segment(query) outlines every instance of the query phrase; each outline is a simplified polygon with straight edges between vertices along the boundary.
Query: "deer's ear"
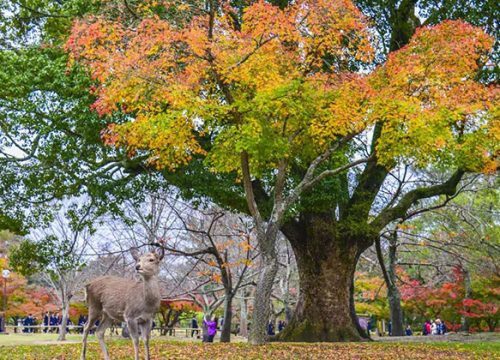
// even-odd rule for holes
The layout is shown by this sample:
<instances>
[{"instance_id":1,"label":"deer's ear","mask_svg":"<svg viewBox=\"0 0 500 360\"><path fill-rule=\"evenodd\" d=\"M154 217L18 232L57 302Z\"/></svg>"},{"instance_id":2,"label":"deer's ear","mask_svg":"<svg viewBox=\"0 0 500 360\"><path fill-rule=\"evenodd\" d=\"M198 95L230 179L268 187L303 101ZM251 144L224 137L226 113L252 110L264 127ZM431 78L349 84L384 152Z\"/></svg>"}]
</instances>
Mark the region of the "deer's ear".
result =
<instances>
[{"instance_id":1,"label":"deer's ear","mask_svg":"<svg viewBox=\"0 0 500 360\"><path fill-rule=\"evenodd\" d=\"M138 261L140 257L140 254L138 249L134 247L130 249L130 252L132 256L135 261Z\"/></svg>"},{"instance_id":2,"label":"deer's ear","mask_svg":"<svg viewBox=\"0 0 500 360\"><path fill-rule=\"evenodd\" d=\"M160 247L156 250L156 254L158 258L160 261L164 258L165 252L164 247L162 246Z\"/></svg>"}]
</instances>

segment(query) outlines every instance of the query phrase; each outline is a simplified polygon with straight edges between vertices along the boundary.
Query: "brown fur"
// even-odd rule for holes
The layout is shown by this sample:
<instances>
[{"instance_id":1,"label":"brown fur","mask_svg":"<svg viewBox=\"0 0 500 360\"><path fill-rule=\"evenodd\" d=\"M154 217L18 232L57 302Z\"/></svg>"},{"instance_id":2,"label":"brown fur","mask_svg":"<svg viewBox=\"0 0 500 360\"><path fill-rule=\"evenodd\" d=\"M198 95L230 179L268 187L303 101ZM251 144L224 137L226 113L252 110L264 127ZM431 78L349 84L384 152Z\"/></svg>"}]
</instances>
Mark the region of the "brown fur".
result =
<instances>
[{"instance_id":1,"label":"brown fur","mask_svg":"<svg viewBox=\"0 0 500 360\"><path fill-rule=\"evenodd\" d=\"M96 320L101 320L95 332L106 360L108 360L109 356L104 341L105 330L115 321L126 321L134 346L135 360L139 360L138 349L139 329L144 341L146 359L149 359L149 340L152 320L160 305L160 291L157 277L159 270L159 264L164 254L149 253L139 257L138 251L135 249L130 251L136 262L136 270L141 277L141 281L134 280L111 276L99 277L86 285L86 297L89 310L89 317L84 329L81 359L84 360L86 356L86 345L88 333Z\"/></svg>"}]
</instances>

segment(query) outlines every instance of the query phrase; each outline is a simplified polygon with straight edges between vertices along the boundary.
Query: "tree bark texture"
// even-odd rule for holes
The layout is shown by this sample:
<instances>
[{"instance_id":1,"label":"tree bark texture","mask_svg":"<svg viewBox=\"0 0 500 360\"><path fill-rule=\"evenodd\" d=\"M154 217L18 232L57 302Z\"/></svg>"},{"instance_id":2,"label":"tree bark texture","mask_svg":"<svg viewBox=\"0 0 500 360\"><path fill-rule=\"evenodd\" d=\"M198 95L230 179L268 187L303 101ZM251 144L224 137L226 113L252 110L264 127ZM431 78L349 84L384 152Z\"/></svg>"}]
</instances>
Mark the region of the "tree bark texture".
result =
<instances>
[{"instance_id":1,"label":"tree bark texture","mask_svg":"<svg viewBox=\"0 0 500 360\"><path fill-rule=\"evenodd\" d=\"M335 223L327 217L314 216L311 221L303 224L307 224L299 241L296 237L289 237L296 256L300 279L300 286L301 296L291 322L278 336L278 340L300 342L357 341L366 336L360 332L355 313L351 307L351 295L355 269L360 254L365 248L359 246L358 242L342 237L335 227Z\"/></svg>"},{"instance_id":2,"label":"tree bark texture","mask_svg":"<svg viewBox=\"0 0 500 360\"><path fill-rule=\"evenodd\" d=\"M232 310L232 306L233 294L230 292L226 292L224 302L224 322L222 327L220 341L223 342L230 342L231 334L232 315L233 316Z\"/></svg>"},{"instance_id":3,"label":"tree bark texture","mask_svg":"<svg viewBox=\"0 0 500 360\"><path fill-rule=\"evenodd\" d=\"M63 302L62 307L62 316L61 323L59 326L59 334L57 340L60 341L66 341L67 325L69 313L69 302Z\"/></svg>"},{"instance_id":4,"label":"tree bark texture","mask_svg":"<svg viewBox=\"0 0 500 360\"><path fill-rule=\"evenodd\" d=\"M239 335L243 337L248 337L248 321L247 296L247 292L243 289L240 294L240 328Z\"/></svg>"},{"instance_id":5,"label":"tree bark texture","mask_svg":"<svg viewBox=\"0 0 500 360\"><path fill-rule=\"evenodd\" d=\"M470 274L468 270L464 268L462 268L463 272L464 280L463 278L464 284L464 300L466 299L470 299L472 294L472 290ZM470 322L468 317L464 315L462 315L461 322L461 331L466 332L468 333L470 329ZM464 307L464 309L465 313L468 309Z\"/></svg>"},{"instance_id":6,"label":"tree bark texture","mask_svg":"<svg viewBox=\"0 0 500 360\"><path fill-rule=\"evenodd\" d=\"M390 310L391 326L392 324L391 333L392 336L404 336L403 314L401 304L401 297L399 289L397 286L396 269L397 255L397 236L395 232L394 236L391 240L389 247L389 266L387 270L387 274L390 280L387 286L387 291Z\"/></svg>"},{"instance_id":7,"label":"tree bark texture","mask_svg":"<svg viewBox=\"0 0 500 360\"><path fill-rule=\"evenodd\" d=\"M262 255L262 267L259 274L255 293L254 306L252 321L249 337L249 342L252 344L264 344L267 340L267 336L266 332L267 324L270 318L270 302L273 285L278 269L278 263L275 254L271 254L264 252ZM272 251L274 253L274 247Z\"/></svg>"}]
</instances>

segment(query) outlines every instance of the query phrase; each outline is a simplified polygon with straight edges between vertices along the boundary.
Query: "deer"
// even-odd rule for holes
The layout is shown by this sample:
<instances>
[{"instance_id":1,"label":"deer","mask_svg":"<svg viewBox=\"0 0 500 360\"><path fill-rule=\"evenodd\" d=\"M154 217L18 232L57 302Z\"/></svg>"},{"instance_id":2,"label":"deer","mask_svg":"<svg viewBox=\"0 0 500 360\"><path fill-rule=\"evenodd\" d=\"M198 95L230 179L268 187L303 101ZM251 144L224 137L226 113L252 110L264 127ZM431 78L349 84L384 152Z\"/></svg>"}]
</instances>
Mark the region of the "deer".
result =
<instances>
[{"instance_id":1,"label":"deer","mask_svg":"<svg viewBox=\"0 0 500 360\"><path fill-rule=\"evenodd\" d=\"M85 360L88 334L90 330L95 324L96 320L100 321L95 333L104 356L105 360L110 360L104 339L105 330L110 327L114 321L126 322L133 343L135 360L139 360L139 334L143 339L146 360L150 360L149 342L153 318L159 309L161 296L158 278L160 261L164 258L164 248L160 245L158 250L141 255L137 247L129 250L136 264L135 269L140 276L140 280L134 280L112 276L104 276L96 278L85 286L87 303L89 311L88 320L84 327L82 343L81 360Z\"/></svg>"}]
</instances>

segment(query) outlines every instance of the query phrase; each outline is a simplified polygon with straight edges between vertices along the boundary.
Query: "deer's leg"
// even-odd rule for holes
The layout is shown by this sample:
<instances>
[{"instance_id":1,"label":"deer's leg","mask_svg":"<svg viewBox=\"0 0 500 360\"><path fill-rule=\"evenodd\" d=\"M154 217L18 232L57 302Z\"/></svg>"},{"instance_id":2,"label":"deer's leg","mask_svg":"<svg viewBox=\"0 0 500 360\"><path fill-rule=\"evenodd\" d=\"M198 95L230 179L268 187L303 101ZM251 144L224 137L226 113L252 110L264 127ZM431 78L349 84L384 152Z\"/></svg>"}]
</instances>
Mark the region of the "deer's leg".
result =
<instances>
[{"instance_id":1,"label":"deer's leg","mask_svg":"<svg viewBox=\"0 0 500 360\"><path fill-rule=\"evenodd\" d=\"M106 360L110 360L109 355L104 341L104 337L106 329L110 327L112 324L112 319L110 318L105 314L104 315L103 313L102 320L96 330L96 336L98 340L105 359Z\"/></svg>"},{"instance_id":2,"label":"deer's leg","mask_svg":"<svg viewBox=\"0 0 500 360\"><path fill-rule=\"evenodd\" d=\"M139 331L137 321L134 319L128 319L126 320L130 335L132 339L134 350L134 358L135 360L139 360Z\"/></svg>"},{"instance_id":3,"label":"deer's leg","mask_svg":"<svg viewBox=\"0 0 500 360\"><path fill-rule=\"evenodd\" d=\"M140 324L139 326L141 333L141 335L143 339L145 352L145 359L148 360L150 359L149 346L149 342L152 324L150 319L150 321L146 321Z\"/></svg>"},{"instance_id":4,"label":"deer's leg","mask_svg":"<svg viewBox=\"0 0 500 360\"><path fill-rule=\"evenodd\" d=\"M93 312L91 308L89 310L89 316L87 322L84 327L83 334L82 345L81 360L85 360L86 359L86 355L87 339L89 332L94 325L96 321L101 315L101 314Z\"/></svg>"}]
</instances>

